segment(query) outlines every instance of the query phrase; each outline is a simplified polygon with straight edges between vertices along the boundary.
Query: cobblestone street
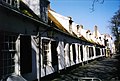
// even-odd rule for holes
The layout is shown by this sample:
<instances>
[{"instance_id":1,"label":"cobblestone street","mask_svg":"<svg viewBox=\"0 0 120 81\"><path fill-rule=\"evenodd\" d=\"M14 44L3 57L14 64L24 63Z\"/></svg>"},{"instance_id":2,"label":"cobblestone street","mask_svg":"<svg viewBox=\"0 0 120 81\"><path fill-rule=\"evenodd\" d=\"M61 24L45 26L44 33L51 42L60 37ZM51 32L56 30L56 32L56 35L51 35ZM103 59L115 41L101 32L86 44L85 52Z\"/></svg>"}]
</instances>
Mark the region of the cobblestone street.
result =
<instances>
[{"instance_id":1,"label":"cobblestone street","mask_svg":"<svg viewBox=\"0 0 120 81\"><path fill-rule=\"evenodd\" d=\"M101 79L103 81L120 81L120 77L118 76L120 76L119 71L120 73L119 69L120 65L119 67L120 63L119 62L120 55L115 55L113 56L111 57L113 58L105 58L101 60L96 60L82 66L79 66L79 67L68 72L65 73L67 74L63 74L59 75L59 77L52 80L50 81L79 81L75 78L86 77L95 77Z\"/></svg>"}]
</instances>

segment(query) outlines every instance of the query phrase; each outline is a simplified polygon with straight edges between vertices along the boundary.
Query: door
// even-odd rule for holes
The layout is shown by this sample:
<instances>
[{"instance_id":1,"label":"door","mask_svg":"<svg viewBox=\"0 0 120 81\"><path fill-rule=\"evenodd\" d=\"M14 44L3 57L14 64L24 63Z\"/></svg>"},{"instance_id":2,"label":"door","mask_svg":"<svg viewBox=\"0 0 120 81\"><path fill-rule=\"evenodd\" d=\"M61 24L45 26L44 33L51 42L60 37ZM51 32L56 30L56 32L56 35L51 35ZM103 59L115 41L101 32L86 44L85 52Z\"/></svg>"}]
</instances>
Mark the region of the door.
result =
<instances>
[{"instance_id":1,"label":"door","mask_svg":"<svg viewBox=\"0 0 120 81\"><path fill-rule=\"evenodd\" d=\"M31 36L27 36L21 35L20 38L20 66L21 74L30 73L32 72L32 54L31 41Z\"/></svg>"},{"instance_id":2,"label":"door","mask_svg":"<svg viewBox=\"0 0 120 81\"><path fill-rule=\"evenodd\" d=\"M83 49L82 44L80 47L81 59L83 62Z\"/></svg>"},{"instance_id":3,"label":"door","mask_svg":"<svg viewBox=\"0 0 120 81\"><path fill-rule=\"evenodd\" d=\"M57 47L58 43L55 41L51 41L51 52L52 56L51 54L52 58L52 65L55 71L58 71L58 60Z\"/></svg>"},{"instance_id":4,"label":"door","mask_svg":"<svg viewBox=\"0 0 120 81\"><path fill-rule=\"evenodd\" d=\"M75 44L72 45L73 55L73 60L75 64L76 62L76 53Z\"/></svg>"}]
</instances>

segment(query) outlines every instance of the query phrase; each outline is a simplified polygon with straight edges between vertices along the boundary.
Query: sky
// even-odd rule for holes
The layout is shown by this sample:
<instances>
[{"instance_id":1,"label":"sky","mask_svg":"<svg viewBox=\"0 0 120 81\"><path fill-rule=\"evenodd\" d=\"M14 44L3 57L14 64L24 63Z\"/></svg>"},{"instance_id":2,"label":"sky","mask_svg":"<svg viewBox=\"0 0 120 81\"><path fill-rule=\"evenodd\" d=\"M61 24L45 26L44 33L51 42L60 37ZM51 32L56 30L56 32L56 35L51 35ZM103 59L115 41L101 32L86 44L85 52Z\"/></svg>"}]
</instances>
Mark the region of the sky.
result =
<instances>
[{"instance_id":1,"label":"sky","mask_svg":"<svg viewBox=\"0 0 120 81\"><path fill-rule=\"evenodd\" d=\"M97 26L100 33L103 34L111 34L111 32L109 28L110 24L109 22L115 13L120 7L120 0L104 0L104 2L105 3L101 4L97 2L95 2L94 9L96 11L91 12L91 11L93 0L50 0L51 9L60 14L64 16L68 16L72 17L72 20L76 23L82 25L83 25L84 29L88 29L92 32L94 31L94 27L95 25ZM101 1L103 0L98 0Z\"/></svg>"}]
</instances>

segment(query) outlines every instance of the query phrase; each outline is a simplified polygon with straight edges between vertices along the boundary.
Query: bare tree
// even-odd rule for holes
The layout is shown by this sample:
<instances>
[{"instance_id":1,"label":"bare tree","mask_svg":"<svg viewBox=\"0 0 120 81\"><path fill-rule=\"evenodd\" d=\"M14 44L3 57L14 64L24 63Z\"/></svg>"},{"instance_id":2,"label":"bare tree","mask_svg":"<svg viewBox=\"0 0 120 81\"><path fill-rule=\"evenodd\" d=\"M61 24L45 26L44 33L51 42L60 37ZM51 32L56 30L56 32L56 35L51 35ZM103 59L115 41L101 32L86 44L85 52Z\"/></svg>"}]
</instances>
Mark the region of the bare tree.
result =
<instances>
[{"instance_id":1,"label":"bare tree","mask_svg":"<svg viewBox=\"0 0 120 81\"><path fill-rule=\"evenodd\" d=\"M92 7L90 8L91 12L95 11L95 5L96 3L103 4L104 2L104 0L93 0Z\"/></svg>"},{"instance_id":2,"label":"bare tree","mask_svg":"<svg viewBox=\"0 0 120 81\"><path fill-rule=\"evenodd\" d=\"M115 38L115 43L117 51L120 52L120 7L119 9L111 19L110 24L111 22L110 28L112 33Z\"/></svg>"}]
</instances>

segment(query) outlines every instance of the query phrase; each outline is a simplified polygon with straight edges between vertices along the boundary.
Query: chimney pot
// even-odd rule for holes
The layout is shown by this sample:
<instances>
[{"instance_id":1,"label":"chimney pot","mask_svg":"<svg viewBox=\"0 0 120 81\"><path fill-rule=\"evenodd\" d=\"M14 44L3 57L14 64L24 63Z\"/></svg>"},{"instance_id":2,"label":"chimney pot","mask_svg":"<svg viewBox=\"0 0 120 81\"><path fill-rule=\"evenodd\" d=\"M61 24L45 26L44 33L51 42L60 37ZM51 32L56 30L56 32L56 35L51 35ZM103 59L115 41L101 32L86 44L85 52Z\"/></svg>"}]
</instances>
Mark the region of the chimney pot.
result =
<instances>
[{"instance_id":1,"label":"chimney pot","mask_svg":"<svg viewBox=\"0 0 120 81\"><path fill-rule=\"evenodd\" d=\"M67 17L70 18L69 23L69 30L72 35L72 22L73 22L71 17Z\"/></svg>"},{"instance_id":2,"label":"chimney pot","mask_svg":"<svg viewBox=\"0 0 120 81\"><path fill-rule=\"evenodd\" d=\"M97 34L97 29L98 31L96 24L94 28L95 30L95 37L97 38L98 37Z\"/></svg>"}]
</instances>

